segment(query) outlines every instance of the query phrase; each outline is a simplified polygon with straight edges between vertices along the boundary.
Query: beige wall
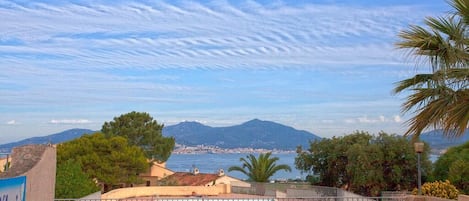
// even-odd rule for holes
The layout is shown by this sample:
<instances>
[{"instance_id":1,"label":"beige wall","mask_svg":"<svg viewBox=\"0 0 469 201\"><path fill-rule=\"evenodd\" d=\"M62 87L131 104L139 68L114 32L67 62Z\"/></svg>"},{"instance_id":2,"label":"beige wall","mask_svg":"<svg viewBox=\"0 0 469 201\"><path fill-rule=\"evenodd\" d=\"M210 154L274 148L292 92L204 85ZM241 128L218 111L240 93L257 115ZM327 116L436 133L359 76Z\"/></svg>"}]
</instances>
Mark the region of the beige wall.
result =
<instances>
[{"instance_id":1,"label":"beige wall","mask_svg":"<svg viewBox=\"0 0 469 201\"><path fill-rule=\"evenodd\" d=\"M144 173L140 174L140 176L144 181L144 183L135 185L138 186L147 186L146 181L150 181L150 186L152 186L157 185L157 181L163 178L171 175L174 174L174 171L168 170L170 169L165 168L166 163L158 163L154 162L153 164L146 173Z\"/></svg>"},{"instance_id":2,"label":"beige wall","mask_svg":"<svg viewBox=\"0 0 469 201\"><path fill-rule=\"evenodd\" d=\"M163 166L164 167L157 165L153 165L150 169L150 176L161 178L163 178L170 175L174 174L174 172L168 169L167 169Z\"/></svg>"},{"instance_id":3,"label":"beige wall","mask_svg":"<svg viewBox=\"0 0 469 201\"><path fill-rule=\"evenodd\" d=\"M55 191L56 165L56 149L51 146L47 147L39 162L32 168L24 174L26 177L26 201L54 201Z\"/></svg>"},{"instance_id":4,"label":"beige wall","mask_svg":"<svg viewBox=\"0 0 469 201\"><path fill-rule=\"evenodd\" d=\"M455 200L441 198L437 197L428 196L424 196L410 195L409 197L408 195L406 201L453 201Z\"/></svg>"},{"instance_id":5,"label":"beige wall","mask_svg":"<svg viewBox=\"0 0 469 201\"><path fill-rule=\"evenodd\" d=\"M100 199L120 199L138 197L161 196L190 196L196 194L196 195L213 196L221 194L226 194L231 192L230 185L220 184L220 185L205 187L207 186L163 186L141 187L126 188L116 189L102 195Z\"/></svg>"},{"instance_id":6,"label":"beige wall","mask_svg":"<svg viewBox=\"0 0 469 201\"><path fill-rule=\"evenodd\" d=\"M246 183L241 185L250 185L249 183L241 181L241 180L225 175L220 177L215 181L215 185L222 184L228 184L232 185L234 183L238 184L242 183ZM206 184L206 186L210 186L213 185L213 182L209 182L211 183Z\"/></svg>"},{"instance_id":7,"label":"beige wall","mask_svg":"<svg viewBox=\"0 0 469 201\"><path fill-rule=\"evenodd\" d=\"M469 201L469 195L461 195L461 193L458 197L458 201Z\"/></svg>"}]
</instances>

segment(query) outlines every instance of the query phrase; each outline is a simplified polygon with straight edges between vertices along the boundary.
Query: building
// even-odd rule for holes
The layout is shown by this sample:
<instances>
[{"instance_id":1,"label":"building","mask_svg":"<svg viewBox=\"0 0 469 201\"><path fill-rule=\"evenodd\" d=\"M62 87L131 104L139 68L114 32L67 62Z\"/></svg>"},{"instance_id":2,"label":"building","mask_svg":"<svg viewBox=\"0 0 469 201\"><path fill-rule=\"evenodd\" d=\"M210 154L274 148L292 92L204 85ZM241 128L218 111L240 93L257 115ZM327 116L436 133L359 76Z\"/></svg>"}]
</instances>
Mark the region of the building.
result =
<instances>
[{"instance_id":1,"label":"building","mask_svg":"<svg viewBox=\"0 0 469 201\"><path fill-rule=\"evenodd\" d=\"M160 181L163 185L186 186L214 186L220 184L224 184L231 185L232 182L241 183L244 181L225 175L223 168L216 173L200 173L198 168L194 168L191 172L176 172L173 174L166 177Z\"/></svg>"},{"instance_id":2,"label":"building","mask_svg":"<svg viewBox=\"0 0 469 201\"><path fill-rule=\"evenodd\" d=\"M147 186L153 186L158 185L158 181L166 177L174 174L175 172L171 170L166 168L166 164L165 162L161 163L156 162L152 162L150 167L146 173L142 173L139 175L144 181L144 185Z\"/></svg>"}]
</instances>

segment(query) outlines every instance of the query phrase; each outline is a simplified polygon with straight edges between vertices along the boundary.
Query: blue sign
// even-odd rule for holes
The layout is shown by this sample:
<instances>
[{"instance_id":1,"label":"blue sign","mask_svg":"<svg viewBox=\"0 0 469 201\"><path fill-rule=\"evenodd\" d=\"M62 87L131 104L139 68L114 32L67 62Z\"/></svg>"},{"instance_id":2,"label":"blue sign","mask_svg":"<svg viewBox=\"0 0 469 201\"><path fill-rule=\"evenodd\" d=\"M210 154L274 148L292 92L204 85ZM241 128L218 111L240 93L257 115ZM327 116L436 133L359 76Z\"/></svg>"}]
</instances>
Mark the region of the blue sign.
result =
<instances>
[{"instance_id":1,"label":"blue sign","mask_svg":"<svg viewBox=\"0 0 469 201\"><path fill-rule=\"evenodd\" d=\"M1 179L0 180L0 201L25 201L26 183L26 176L20 176L20 177Z\"/></svg>"}]
</instances>

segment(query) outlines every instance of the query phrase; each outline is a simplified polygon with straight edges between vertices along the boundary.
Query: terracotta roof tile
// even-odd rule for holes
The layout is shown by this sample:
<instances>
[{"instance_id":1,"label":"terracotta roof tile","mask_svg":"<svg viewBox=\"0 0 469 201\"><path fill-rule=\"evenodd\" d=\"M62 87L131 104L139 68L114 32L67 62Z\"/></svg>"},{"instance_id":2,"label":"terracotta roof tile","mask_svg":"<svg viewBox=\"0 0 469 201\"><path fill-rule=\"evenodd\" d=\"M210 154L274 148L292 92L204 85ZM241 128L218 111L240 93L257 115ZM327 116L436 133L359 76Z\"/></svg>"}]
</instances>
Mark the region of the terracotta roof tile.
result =
<instances>
[{"instance_id":1,"label":"terracotta roof tile","mask_svg":"<svg viewBox=\"0 0 469 201\"><path fill-rule=\"evenodd\" d=\"M163 179L165 180L174 181L178 184L176 185L185 186L203 186L212 182L216 181L220 176L217 174L213 174L201 173L195 174L187 172L177 172Z\"/></svg>"}]
</instances>

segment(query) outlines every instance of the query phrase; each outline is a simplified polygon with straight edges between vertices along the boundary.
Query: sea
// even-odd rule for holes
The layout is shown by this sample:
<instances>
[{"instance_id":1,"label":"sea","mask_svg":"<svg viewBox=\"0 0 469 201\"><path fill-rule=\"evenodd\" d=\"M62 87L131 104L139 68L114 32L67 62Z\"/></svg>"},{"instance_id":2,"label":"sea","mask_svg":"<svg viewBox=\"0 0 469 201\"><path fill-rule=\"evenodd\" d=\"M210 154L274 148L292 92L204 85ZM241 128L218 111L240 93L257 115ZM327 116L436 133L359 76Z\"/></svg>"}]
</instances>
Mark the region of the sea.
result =
<instances>
[{"instance_id":1,"label":"sea","mask_svg":"<svg viewBox=\"0 0 469 201\"><path fill-rule=\"evenodd\" d=\"M242 161L241 163L240 158L244 158L250 154L242 153L217 153L215 154L206 153L202 154L172 154L166 163L166 167L174 171L181 172L190 172L194 167L198 168L201 173L217 173L221 169L223 169L226 175L241 179L248 179L245 175L237 171L228 172L228 168L232 166L242 166ZM302 179L304 179L307 175L306 173L302 173L295 168L295 162L296 153L275 153L271 155L274 157L278 157L280 159L275 164L286 164L290 166L292 170L291 172L288 172L281 170L271 177L272 180Z\"/></svg>"},{"instance_id":2,"label":"sea","mask_svg":"<svg viewBox=\"0 0 469 201\"><path fill-rule=\"evenodd\" d=\"M244 158L249 154L243 153L219 153L215 154L206 153L202 154L172 154L166 164L166 168L179 172L190 172L194 167L198 168L201 173L216 173L222 168L226 174L233 177L241 179L248 179L245 175L237 171L228 172L228 168L232 166L243 166L239 158ZM308 173L303 173L295 168L295 162L296 153L275 153L271 155L279 158L276 164L286 164L291 167L292 171L288 172L281 170L271 177L271 180L303 179L304 180ZM438 159L438 155L430 155L430 159L433 163Z\"/></svg>"}]
</instances>

